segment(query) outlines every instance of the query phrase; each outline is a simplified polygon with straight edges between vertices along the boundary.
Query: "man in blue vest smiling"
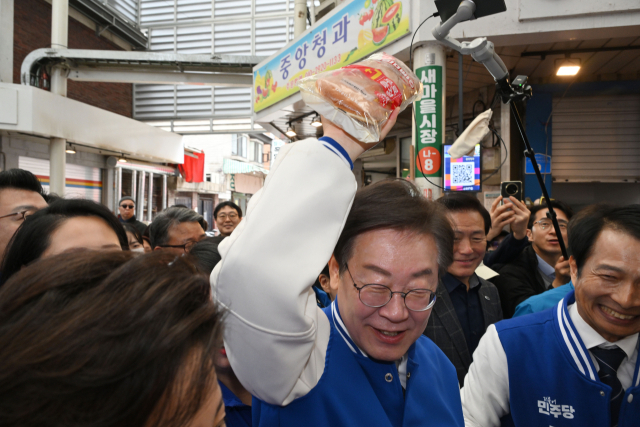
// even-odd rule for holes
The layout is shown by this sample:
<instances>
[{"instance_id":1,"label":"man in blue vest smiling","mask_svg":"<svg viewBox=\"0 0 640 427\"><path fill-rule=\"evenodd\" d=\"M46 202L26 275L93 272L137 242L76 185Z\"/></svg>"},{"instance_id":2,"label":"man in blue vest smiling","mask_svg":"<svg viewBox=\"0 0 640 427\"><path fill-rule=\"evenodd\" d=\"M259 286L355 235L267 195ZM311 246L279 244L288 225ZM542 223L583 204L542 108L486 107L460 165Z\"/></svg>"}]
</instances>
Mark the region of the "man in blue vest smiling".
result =
<instances>
[{"instance_id":1,"label":"man in blue vest smiling","mask_svg":"<svg viewBox=\"0 0 640 427\"><path fill-rule=\"evenodd\" d=\"M367 426L463 426L463 419L455 369L443 353L423 333L433 306L438 279L452 261L453 232L442 207L423 198L413 185L402 180L377 183L356 193L356 182L350 168L357 157L369 147L349 137L341 130L323 119L325 137L284 145L261 191L251 199L246 218L219 247L222 259L210 276L216 297L226 309L225 346L232 367L241 382L253 394L253 426ZM318 308L311 286L329 258L330 286L338 291L335 301L325 309ZM383 139L396 121L396 110L383 129Z\"/></svg>"},{"instance_id":2,"label":"man in blue vest smiling","mask_svg":"<svg viewBox=\"0 0 640 427\"><path fill-rule=\"evenodd\" d=\"M568 228L571 278L575 288L555 308L498 323L490 327L477 348L462 393L465 425L486 427L514 425L518 427L548 426L631 427L640 424L640 361L638 357L638 337L640 330L640 205L617 207L597 205L585 209L572 218Z\"/></svg>"}]
</instances>

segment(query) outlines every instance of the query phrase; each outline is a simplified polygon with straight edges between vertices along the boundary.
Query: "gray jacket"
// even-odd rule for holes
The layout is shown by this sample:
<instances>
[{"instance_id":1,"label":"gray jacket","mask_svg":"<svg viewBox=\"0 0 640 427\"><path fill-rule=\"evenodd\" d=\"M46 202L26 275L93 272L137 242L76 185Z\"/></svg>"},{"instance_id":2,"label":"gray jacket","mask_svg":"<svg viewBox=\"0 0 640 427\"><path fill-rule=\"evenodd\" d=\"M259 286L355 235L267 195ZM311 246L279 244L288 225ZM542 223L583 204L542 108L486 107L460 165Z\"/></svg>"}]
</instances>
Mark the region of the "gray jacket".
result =
<instances>
[{"instance_id":1,"label":"gray jacket","mask_svg":"<svg viewBox=\"0 0 640 427\"><path fill-rule=\"evenodd\" d=\"M462 387L464 379L472 362L472 356L469 351L464 334L449 294L444 284L440 281L436 293L436 301L424 333L428 337L441 349L453 364L456 369L460 386ZM502 312L498 290L493 284L479 277L480 283L479 296L483 314L485 331L492 324L503 319Z\"/></svg>"}]
</instances>

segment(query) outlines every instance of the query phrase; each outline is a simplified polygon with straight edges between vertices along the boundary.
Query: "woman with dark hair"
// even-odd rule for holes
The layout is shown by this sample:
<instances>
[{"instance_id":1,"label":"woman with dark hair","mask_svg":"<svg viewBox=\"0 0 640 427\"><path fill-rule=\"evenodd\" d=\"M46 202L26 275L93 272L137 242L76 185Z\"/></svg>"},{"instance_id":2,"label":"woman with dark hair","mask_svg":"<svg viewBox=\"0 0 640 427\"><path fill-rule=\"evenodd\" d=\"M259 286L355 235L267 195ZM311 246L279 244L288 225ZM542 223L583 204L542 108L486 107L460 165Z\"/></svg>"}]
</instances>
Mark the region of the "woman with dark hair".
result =
<instances>
[{"instance_id":1,"label":"woman with dark hair","mask_svg":"<svg viewBox=\"0 0 640 427\"><path fill-rule=\"evenodd\" d=\"M197 268L208 277L217 263L222 259L218 251L219 240L214 237L206 238L198 242L191 248L189 253L195 258Z\"/></svg>"},{"instance_id":2,"label":"woman with dark hair","mask_svg":"<svg viewBox=\"0 0 640 427\"><path fill-rule=\"evenodd\" d=\"M91 251L56 255L20 270L0 290L0 426L116 427L173 426L224 426L224 409L214 367L216 351L220 345L221 313L212 299L208 279L197 272L189 260L160 251L135 257L128 251L101 253Z\"/></svg>"},{"instance_id":3,"label":"woman with dark hair","mask_svg":"<svg viewBox=\"0 0 640 427\"><path fill-rule=\"evenodd\" d=\"M80 199L59 199L42 209L27 217L10 242L2 266L2 280L6 282L15 273L35 260L70 251L85 250L112 251L129 250L129 245L126 233L119 221L108 208L92 201Z\"/></svg>"},{"instance_id":4,"label":"woman with dark hair","mask_svg":"<svg viewBox=\"0 0 640 427\"><path fill-rule=\"evenodd\" d=\"M243 387L233 370L223 346L219 351L216 361L216 372L222 393L222 397L225 405L226 419L226 427L252 427L252 411L251 407L252 399L251 393ZM215 266L221 259L218 249L219 240L215 238L205 238L194 245L191 249L189 255L193 260L199 272L209 278Z\"/></svg>"},{"instance_id":5,"label":"woman with dark hair","mask_svg":"<svg viewBox=\"0 0 640 427\"><path fill-rule=\"evenodd\" d=\"M132 252L140 253L144 253L145 251L143 244L143 238L139 230L132 225L128 223L122 223L123 227L125 230L127 236L129 248Z\"/></svg>"},{"instance_id":6,"label":"woman with dark hair","mask_svg":"<svg viewBox=\"0 0 640 427\"><path fill-rule=\"evenodd\" d=\"M150 252L153 250L150 243L149 230L150 228L147 224L147 226L142 234L143 244L145 254L146 253Z\"/></svg>"}]
</instances>

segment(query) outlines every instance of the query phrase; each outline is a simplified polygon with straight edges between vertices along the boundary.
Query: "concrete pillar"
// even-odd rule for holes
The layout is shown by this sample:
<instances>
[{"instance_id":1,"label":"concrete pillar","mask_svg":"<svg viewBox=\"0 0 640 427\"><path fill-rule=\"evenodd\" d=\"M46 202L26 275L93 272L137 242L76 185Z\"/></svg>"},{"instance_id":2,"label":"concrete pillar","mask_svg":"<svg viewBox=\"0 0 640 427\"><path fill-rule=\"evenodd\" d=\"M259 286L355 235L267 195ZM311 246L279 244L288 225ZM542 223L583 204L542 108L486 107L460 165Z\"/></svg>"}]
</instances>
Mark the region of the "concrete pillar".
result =
<instances>
[{"instance_id":1,"label":"concrete pillar","mask_svg":"<svg viewBox=\"0 0 640 427\"><path fill-rule=\"evenodd\" d=\"M14 0L0 0L0 82L7 83L13 83L13 54L14 44L13 40L14 26Z\"/></svg>"},{"instance_id":2,"label":"concrete pillar","mask_svg":"<svg viewBox=\"0 0 640 427\"><path fill-rule=\"evenodd\" d=\"M136 170L132 170L131 187L131 196L134 200L135 202L136 198L136 194L137 182L136 183L137 177L137 172Z\"/></svg>"},{"instance_id":3,"label":"concrete pillar","mask_svg":"<svg viewBox=\"0 0 640 427\"><path fill-rule=\"evenodd\" d=\"M122 170L121 166L116 168L115 190L115 194L116 206L119 207L119 202L122 197Z\"/></svg>"},{"instance_id":4,"label":"concrete pillar","mask_svg":"<svg viewBox=\"0 0 640 427\"><path fill-rule=\"evenodd\" d=\"M141 171L139 175L138 184L137 198L136 205L137 211L136 216L138 220L143 221L144 219L143 215L144 211L144 201L145 179L145 172Z\"/></svg>"},{"instance_id":5,"label":"concrete pillar","mask_svg":"<svg viewBox=\"0 0 640 427\"><path fill-rule=\"evenodd\" d=\"M297 37L301 34L306 30L307 10L306 0L295 0L294 7L294 37Z\"/></svg>"},{"instance_id":6,"label":"concrete pillar","mask_svg":"<svg viewBox=\"0 0 640 427\"><path fill-rule=\"evenodd\" d=\"M103 185L104 192L103 196L103 200L112 212L114 212L117 216L118 212L117 205L117 201L114 201L115 197L115 193L114 189L115 185L115 169L112 167L108 167L105 174L103 175L105 178L105 185Z\"/></svg>"},{"instance_id":7,"label":"concrete pillar","mask_svg":"<svg viewBox=\"0 0 640 427\"><path fill-rule=\"evenodd\" d=\"M168 192L167 179L167 175L162 174L162 210L164 211L167 207Z\"/></svg>"},{"instance_id":8,"label":"concrete pillar","mask_svg":"<svg viewBox=\"0 0 640 427\"><path fill-rule=\"evenodd\" d=\"M415 102L414 106L413 137L413 148L416 160L415 168L415 184L422 190L424 195L434 201L442 195L443 179L443 145L445 140L446 82L446 56L444 47L435 41L430 41L416 48L413 53L413 63L414 71L423 83L424 88L421 100ZM424 177L419 168L422 164L423 171L428 180Z\"/></svg>"},{"instance_id":9,"label":"concrete pillar","mask_svg":"<svg viewBox=\"0 0 640 427\"><path fill-rule=\"evenodd\" d=\"M49 151L50 157L50 192L57 194L64 198L65 190L66 160L66 140L61 138L51 138ZM52 23L51 44L52 48L57 49L66 48L68 41L68 29L69 11L68 0L52 0ZM51 92L58 95L67 96L67 84L66 71L60 67L56 67L52 70L51 77Z\"/></svg>"},{"instance_id":10,"label":"concrete pillar","mask_svg":"<svg viewBox=\"0 0 640 427\"><path fill-rule=\"evenodd\" d=\"M151 222L153 219L152 206L153 208L153 178L154 174L150 171L149 176L148 190L147 211L147 221Z\"/></svg>"},{"instance_id":11,"label":"concrete pillar","mask_svg":"<svg viewBox=\"0 0 640 427\"><path fill-rule=\"evenodd\" d=\"M311 25L314 25L316 20L315 17L315 0L311 0L310 3L309 11L311 23Z\"/></svg>"}]
</instances>

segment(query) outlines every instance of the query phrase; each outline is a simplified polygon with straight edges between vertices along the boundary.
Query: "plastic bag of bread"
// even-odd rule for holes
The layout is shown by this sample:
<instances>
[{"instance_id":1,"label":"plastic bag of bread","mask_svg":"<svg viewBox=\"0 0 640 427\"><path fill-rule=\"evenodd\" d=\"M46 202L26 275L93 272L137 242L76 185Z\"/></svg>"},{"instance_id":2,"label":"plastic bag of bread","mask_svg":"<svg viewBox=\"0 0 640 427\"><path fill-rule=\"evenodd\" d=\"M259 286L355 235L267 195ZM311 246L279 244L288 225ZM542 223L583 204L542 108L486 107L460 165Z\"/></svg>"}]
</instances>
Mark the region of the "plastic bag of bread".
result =
<instances>
[{"instance_id":1,"label":"plastic bag of bread","mask_svg":"<svg viewBox=\"0 0 640 427\"><path fill-rule=\"evenodd\" d=\"M379 142L381 130L394 109L398 107L403 110L421 95L422 89L421 82L406 65L392 56L384 53L377 53L362 61L339 69L321 73L302 79L298 84L304 101L310 107L361 142L370 143Z\"/></svg>"}]
</instances>

